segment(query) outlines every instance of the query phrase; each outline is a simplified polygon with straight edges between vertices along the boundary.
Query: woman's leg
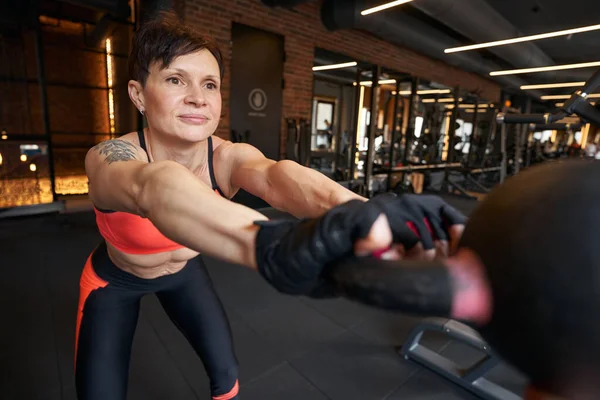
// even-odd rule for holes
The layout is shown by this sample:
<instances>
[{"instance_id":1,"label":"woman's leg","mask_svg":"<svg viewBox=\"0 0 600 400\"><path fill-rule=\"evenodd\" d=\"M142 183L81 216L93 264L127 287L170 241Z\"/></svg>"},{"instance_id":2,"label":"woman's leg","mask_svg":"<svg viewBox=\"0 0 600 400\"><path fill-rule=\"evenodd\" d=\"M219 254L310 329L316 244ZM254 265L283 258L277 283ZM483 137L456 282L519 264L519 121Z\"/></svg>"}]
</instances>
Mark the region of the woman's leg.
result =
<instances>
[{"instance_id":1,"label":"woman's leg","mask_svg":"<svg viewBox=\"0 0 600 400\"><path fill-rule=\"evenodd\" d=\"M211 382L211 392L213 400L225 400L238 399L238 363L235 355L230 326L223 307L214 289L212 282L200 257L189 261L188 265L178 274L176 283L165 290L157 292L157 296L169 317L184 335L201 358Z\"/></svg>"},{"instance_id":2,"label":"woman's leg","mask_svg":"<svg viewBox=\"0 0 600 400\"><path fill-rule=\"evenodd\" d=\"M108 254L96 254L88 259L81 276L79 305L78 309L75 354L75 374L78 400L126 400L131 348L139 313L141 292L114 286L109 277L105 280L99 277L95 270L97 263L109 263ZM95 253L103 251L101 246Z\"/></svg>"}]
</instances>

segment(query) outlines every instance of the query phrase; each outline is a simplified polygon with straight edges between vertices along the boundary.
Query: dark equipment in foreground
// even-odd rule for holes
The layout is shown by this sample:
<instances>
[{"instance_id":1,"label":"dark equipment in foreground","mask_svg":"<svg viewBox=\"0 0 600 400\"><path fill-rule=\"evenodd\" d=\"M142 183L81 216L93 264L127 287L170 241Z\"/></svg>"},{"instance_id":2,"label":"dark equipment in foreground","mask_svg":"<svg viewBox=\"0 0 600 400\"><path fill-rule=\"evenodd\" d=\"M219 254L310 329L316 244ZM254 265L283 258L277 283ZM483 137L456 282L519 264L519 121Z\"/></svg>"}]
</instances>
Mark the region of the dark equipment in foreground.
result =
<instances>
[{"instance_id":1,"label":"dark equipment in foreground","mask_svg":"<svg viewBox=\"0 0 600 400\"><path fill-rule=\"evenodd\" d=\"M600 258L594 238L600 221L600 213L594 212L600 200L600 187L589 183L600 181L600 164L593 161L571 161L541 164L524 171L493 191L471 217L463 235L461 246L473 250L482 261L492 294L493 304L491 321L478 329L483 339L504 359L526 375L537 390L571 398L597 398L600 393L600 383L597 379L600 368L600 322L595 316L600 306L600 280L597 273ZM362 258L337 266L332 272L332 279L338 283L341 293L352 299L381 308L431 316L431 306L445 289L435 285L444 285L443 281L428 282L427 269L439 266L440 262L421 262L419 271L425 271L421 280L415 279L414 262L403 267L401 262ZM415 286L413 292L422 295L418 300L397 288L408 288L410 283L424 283L427 290ZM452 283L448 275L446 286Z\"/></svg>"}]
</instances>

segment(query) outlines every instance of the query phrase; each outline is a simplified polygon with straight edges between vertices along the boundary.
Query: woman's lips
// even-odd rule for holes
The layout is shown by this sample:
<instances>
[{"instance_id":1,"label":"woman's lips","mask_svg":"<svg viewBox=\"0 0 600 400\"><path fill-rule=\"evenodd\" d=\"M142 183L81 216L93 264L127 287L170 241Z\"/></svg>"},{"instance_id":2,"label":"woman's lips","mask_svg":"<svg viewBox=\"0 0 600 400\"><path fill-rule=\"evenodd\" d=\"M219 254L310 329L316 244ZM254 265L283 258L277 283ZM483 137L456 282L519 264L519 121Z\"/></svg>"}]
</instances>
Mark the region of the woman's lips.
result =
<instances>
[{"instance_id":1,"label":"woman's lips","mask_svg":"<svg viewBox=\"0 0 600 400\"><path fill-rule=\"evenodd\" d=\"M179 120L180 119L185 123L197 125L201 125L206 123L209 119L205 116L200 114L184 114L179 116Z\"/></svg>"}]
</instances>

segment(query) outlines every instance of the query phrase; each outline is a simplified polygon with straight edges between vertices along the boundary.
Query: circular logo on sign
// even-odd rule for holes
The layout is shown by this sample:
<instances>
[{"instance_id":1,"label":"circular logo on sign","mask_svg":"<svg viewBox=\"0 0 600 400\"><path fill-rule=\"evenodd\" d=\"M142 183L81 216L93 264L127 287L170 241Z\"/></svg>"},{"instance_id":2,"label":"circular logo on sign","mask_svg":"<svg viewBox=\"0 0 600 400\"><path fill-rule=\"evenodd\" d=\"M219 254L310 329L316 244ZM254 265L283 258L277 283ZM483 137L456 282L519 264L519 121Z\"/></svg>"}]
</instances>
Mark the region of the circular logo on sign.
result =
<instances>
[{"instance_id":1,"label":"circular logo on sign","mask_svg":"<svg viewBox=\"0 0 600 400\"><path fill-rule=\"evenodd\" d=\"M267 97L264 91L261 89L256 88L251 91L248 98L250 107L256 111L260 111L264 110L267 104Z\"/></svg>"}]
</instances>

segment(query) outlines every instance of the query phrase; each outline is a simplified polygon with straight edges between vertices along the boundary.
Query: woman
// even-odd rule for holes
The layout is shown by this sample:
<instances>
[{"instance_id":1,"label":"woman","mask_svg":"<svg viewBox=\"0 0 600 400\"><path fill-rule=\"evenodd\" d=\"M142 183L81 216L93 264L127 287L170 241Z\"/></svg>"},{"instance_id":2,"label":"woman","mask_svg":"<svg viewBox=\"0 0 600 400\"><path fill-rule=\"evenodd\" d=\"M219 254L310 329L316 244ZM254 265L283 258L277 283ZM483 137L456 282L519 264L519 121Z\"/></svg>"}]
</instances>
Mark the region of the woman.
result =
<instances>
[{"instance_id":1,"label":"woman","mask_svg":"<svg viewBox=\"0 0 600 400\"><path fill-rule=\"evenodd\" d=\"M101 143L89 151L86 158L86 168L98 226L104 240L90 256L82 272L77 323L75 366L78 399L125 399L130 353L142 295L155 293L171 319L184 334L203 361L210 379L212 399L236 399L239 390L237 365L227 318L198 253L204 253L223 260L256 269L275 288L284 293L319 297L333 295L323 276L324 266L355 251L367 254L377 249L389 247L394 238L414 255L435 256L433 231L437 236L438 253L446 253L448 232L442 225L442 215L457 223L452 232L456 239L460 233L462 216L439 200L422 204L414 199L400 205L396 199L383 198L368 202L318 173L292 162L268 160L255 148L246 144L234 144L213 136L221 114L220 86L224 71L220 52L214 44L182 24L169 13L144 25L135 35L130 60L129 94L133 103L147 119L147 129ZM269 222L261 213L228 200L241 188L265 200L274 207L305 219L294 221ZM391 214L403 225L392 230L382 213ZM415 233L404 224L409 221Z\"/></svg>"}]
</instances>

